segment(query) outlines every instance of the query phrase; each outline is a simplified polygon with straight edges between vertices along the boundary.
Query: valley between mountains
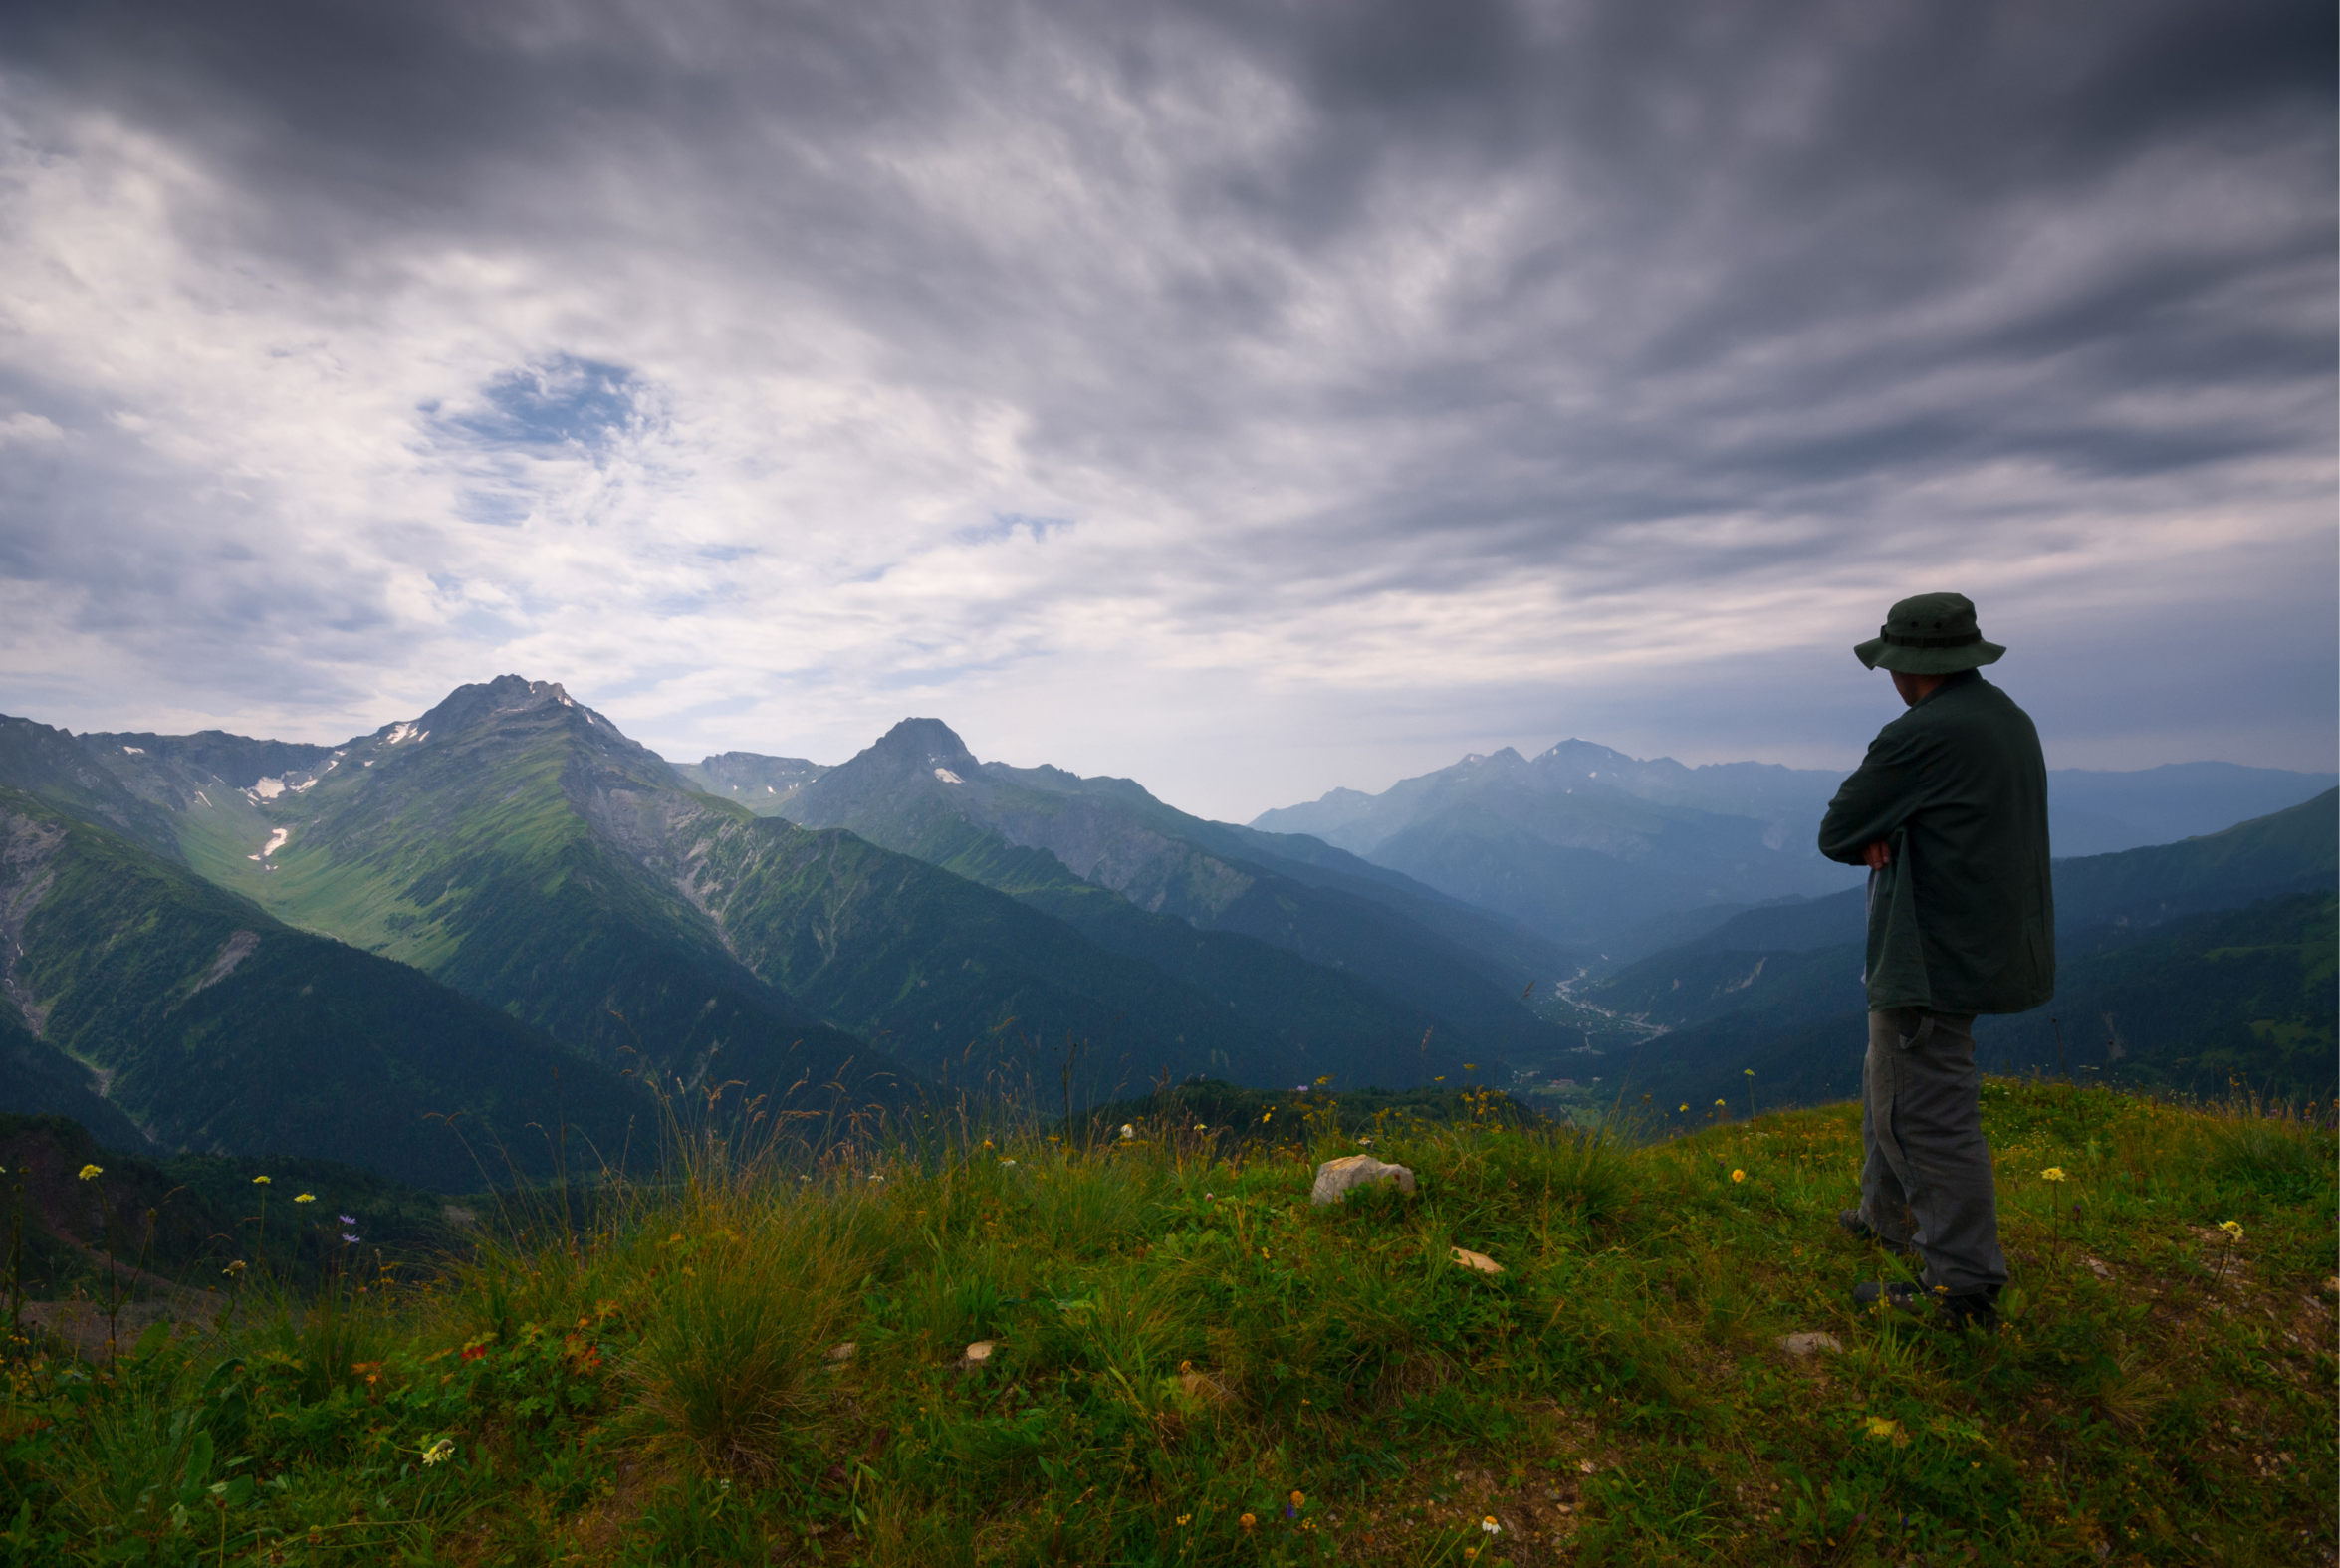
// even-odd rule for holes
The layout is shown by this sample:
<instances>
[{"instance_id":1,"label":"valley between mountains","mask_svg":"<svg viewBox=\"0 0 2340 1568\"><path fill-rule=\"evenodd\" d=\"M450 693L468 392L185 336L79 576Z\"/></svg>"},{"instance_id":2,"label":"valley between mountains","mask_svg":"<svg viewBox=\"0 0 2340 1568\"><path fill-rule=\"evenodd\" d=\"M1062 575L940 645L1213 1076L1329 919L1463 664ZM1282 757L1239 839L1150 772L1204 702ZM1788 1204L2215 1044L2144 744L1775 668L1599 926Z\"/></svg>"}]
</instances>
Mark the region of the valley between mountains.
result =
<instances>
[{"instance_id":1,"label":"valley between mountains","mask_svg":"<svg viewBox=\"0 0 2340 1568\"><path fill-rule=\"evenodd\" d=\"M1858 886L1808 846L1833 777L1749 764L1691 770L1570 741L1535 759L1479 756L1374 796L1346 790L1237 826L1184 814L1131 781L982 761L940 720L908 719L840 766L737 752L671 765L552 683L505 675L336 747L203 734L73 733L0 718L0 1111L68 1114L117 1148L342 1159L418 1186L460 1191L646 1149L668 1104L728 1104L834 1136L860 1118L975 1095L1055 1114L1200 1076L1257 1088L1504 1085L1559 1116L1586 1116L1623 1091L1698 1105L1756 1081L1773 1099L1839 1096L1857 1063ZM2102 1070L2178 1087L2240 1073L2293 1093L2330 1085L2334 800L2329 777L2194 765L2133 775L2055 775L2059 833L2108 851L2058 864L2071 1026ZM2000 1066L2054 1065L2029 1018L1999 1021Z\"/></svg>"}]
</instances>

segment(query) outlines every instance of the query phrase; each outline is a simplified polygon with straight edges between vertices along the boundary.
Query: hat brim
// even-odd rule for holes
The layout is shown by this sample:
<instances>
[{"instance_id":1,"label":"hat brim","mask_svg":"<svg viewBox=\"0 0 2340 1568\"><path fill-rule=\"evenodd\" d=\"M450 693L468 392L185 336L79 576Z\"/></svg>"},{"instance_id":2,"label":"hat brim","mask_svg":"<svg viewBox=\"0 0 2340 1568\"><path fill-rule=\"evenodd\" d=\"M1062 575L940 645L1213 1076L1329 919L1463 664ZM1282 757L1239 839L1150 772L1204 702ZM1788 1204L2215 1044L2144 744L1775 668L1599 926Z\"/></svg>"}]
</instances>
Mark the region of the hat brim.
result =
<instances>
[{"instance_id":1,"label":"hat brim","mask_svg":"<svg viewBox=\"0 0 2340 1568\"><path fill-rule=\"evenodd\" d=\"M1948 649L1923 649L1893 646L1881 636L1856 645L1853 653L1865 667L1911 674L1952 674L1996 662L2007 652L2003 646L1985 641Z\"/></svg>"}]
</instances>

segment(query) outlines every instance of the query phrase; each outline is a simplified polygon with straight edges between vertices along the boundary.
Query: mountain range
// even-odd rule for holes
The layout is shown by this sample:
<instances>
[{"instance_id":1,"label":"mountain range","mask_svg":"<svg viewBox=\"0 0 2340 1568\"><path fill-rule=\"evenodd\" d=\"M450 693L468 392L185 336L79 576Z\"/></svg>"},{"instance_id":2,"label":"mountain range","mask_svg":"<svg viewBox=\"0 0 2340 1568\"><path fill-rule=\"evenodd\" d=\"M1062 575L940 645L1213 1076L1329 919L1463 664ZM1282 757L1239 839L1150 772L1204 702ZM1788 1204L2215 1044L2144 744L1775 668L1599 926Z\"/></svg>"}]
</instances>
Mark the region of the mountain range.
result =
<instances>
[{"instance_id":1,"label":"mountain range","mask_svg":"<svg viewBox=\"0 0 2340 1568\"><path fill-rule=\"evenodd\" d=\"M1150 906L1072 875L1051 850L962 830L948 855L888 847L897 834L761 815L699 787L556 685L509 676L457 690L428 712L331 748L204 734L68 733L26 720L0 720L0 785L5 785L9 997L0 1043L0 1109L72 1113L107 1136L170 1150L310 1152L290 1132L418 1184L477 1185L434 1113L459 1112L511 1145L532 1125L574 1127L606 1155L672 1109L731 1091L773 1117L822 1119L963 1087L1022 1096L1099 1095L1204 1073L1264 1087L1333 1077L1394 1085L1493 1071L1502 1050L1547 1028L1510 994L1565 958L1495 918L1311 843L1281 873L1193 851L1151 886ZM900 738L823 778L829 811L898 771ZM954 736L946 755L983 779ZM734 761L768 783L778 770Z\"/></svg>"},{"instance_id":2,"label":"mountain range","mask_svg":"<svg viewBox=\"0 0 2340 1568\"><path fill-rule=\"evenodd\" d=\"M1529 760L1509 748L1399 783L1377 795L1344 788L1255 817L1254 828L1312 835L1451 895L1507 915L1557 943L1628 959L1686 940L1745 908L1771 901L1824 896L1859 882L1860 872L1821 859L1814 844L1819 820L1843 774L1741 762L1689 768L1666 757L1647 761L1572 738ZM2050 838L2061 857L2089 856L2201 834L2298 803L2340 783L2340 776L2195 762L2123 774L2061 769L2050 774Z\"/></svg>"},{"instance_id":3,"label":"mountain range","mask_svg":"<svg viewBox=\"0 0 2340 1568\"><path fill-rule=\"evenodd\" d=\"M1477 758L1379 796L1327 797L1355 848L1297 831L1288 812L1244 827L1179 812L1133 781L983 761L941 720L907 719L840 766L736 751L672 766L555 684L503 675L337 747L202 734L74 733L0 717L0 1112L69 1114L110 1142L152 1152L339 1158L442 1191L627 1160L678 1121L715 1116L831 1139L961 1090L1053 1110L1201 1075L1266 1089L1332 1078L1350 1088L1498 1080L1580 1051L1634 1052L1635 1072L1688 1080L1757 1047L1785 1074L1794 1032L1839 1009L1860 895L1802 846L1811 779L1755 764L1690 770L1569 742L1540 759ZM2139 1060L2192 1052L2202 1028L2243 1029L2220 1049L2300 1062L2324 1039L2318 1013L2234 993L2237 945L2262 969L2309 951L2332 866L2329 800L2208 839L2063 862L2057 883L2073 947L2132 985L2152 941L2198 947L2158 961L2166 1014L2196 1021L2178 1044L2131 1029ZM2116 775L2128 822L2184 819L2237 792L2295 789L2302 776L2196 770L2158 784ZM2252 898L2307 899L2248 928L2214 925ZM1664 950L1640 963L1559 940L1567 932Z\"/></svg>"}]
</instances>

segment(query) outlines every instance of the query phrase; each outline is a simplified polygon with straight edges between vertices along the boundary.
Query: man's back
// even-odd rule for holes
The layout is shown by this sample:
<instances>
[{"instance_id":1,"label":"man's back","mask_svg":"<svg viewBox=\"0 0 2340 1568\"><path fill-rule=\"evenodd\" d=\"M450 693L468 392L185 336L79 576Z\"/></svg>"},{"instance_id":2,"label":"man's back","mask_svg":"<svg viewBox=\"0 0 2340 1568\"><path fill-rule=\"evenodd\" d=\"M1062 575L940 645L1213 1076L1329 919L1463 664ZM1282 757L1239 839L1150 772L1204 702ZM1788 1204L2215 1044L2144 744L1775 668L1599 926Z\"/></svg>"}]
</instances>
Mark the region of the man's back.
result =
<instances>
[{"instance_id":1,"label":"man's back","mask_svg":"<svg viewBox=\"0 0 2340 1568\"><path fill-rule=\"evenodd\" d=\"M2053 995L2054 963L2045 767L2035 727L2006 694L1972 670L1953 675L1877 735L1862 766L1837 792L1820 829L1819 848L1832 859L1861 864L1866 845L1882 840L1894 849L1872 888L1867 981L1871 1008L1917 1007L1950 1013L2012 1012L2040 1006Z\"/></svg>"}]
</instances>

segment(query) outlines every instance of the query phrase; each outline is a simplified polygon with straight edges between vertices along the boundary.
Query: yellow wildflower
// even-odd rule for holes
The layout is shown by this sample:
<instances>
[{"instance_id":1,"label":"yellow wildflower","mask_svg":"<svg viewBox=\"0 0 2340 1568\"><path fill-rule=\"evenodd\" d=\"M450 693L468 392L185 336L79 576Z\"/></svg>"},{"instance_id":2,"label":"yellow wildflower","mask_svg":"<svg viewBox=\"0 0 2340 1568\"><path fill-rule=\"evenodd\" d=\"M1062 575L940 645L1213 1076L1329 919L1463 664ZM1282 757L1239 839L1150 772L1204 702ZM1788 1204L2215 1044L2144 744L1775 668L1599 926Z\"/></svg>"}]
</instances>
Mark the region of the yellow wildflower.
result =
<instances>
[{"instance_id":1,"label":"yellow wildflower","mask_svg":"<svg viewBox=\"0 0 2340 1568\"><path fill-rule=\"evenodd\" d=\"M1735 1183L1743 1183L1746 1179L1746 1172L1742 1169L1734 1169L1731 1173L1731 1180Z\"/></svg>"},{"instance_id":2,"label":"yellow wildflower","mask_svg":"<svg viewBox=\"0 0 2340 1568\"><path fill-rule=\"evenodd\" d=\"M267 1175L263 1174L253 1178L253 1185L270 1185L272 1179Z\"/></svg>"},{"instance_id":3,"label":"yellow wildflower","mask_svg":"<svg viewBox=\"0 0 2340 1568\"><path fill-rule=\"evenodd\" d=\"M2219 1229L2227 1234L2230 1240L2237 1242L2243 1238L2244 1231L2237 1221L2229 1220L2221 1223Z\"/></svg>"},{"instance_id":4,"label":"yellow wildflower","mask_svg":"<svg viewBox=\"0 0 2340 1568\"><path fill-rule=\"evenodd\" d=\"M425 1451L422 1456L426 1466L434 1466L452 1457L454 1447L450 1439L442 1438Z\"/></svg>"},{"instance_id":5,"label":"yellow wildflower","mask_svg":"<svg viewBox=\"0 0 2340 1568\"><path fill-rule=\"evenodd\" d=\"M93 1180L103 1174L103 1168L91 1162L82 1167L78 1175L79 1179L85 1181Z\"/></svg>"},{"instance_id":6,"label":"yellow wildflower","mask_svg":"<svg viewBox=\"0 0 2340 1568\"><path fill-rule=\"evenodd\" d=\"M2051 1167L2041 1170L2039 1174L2042 1179L2054 1183L2061 1183L2067 1179L2064 1171L2059 1167Z\"/></svg>"},{"instance_id":7,"label":"yellow wildflower","mask_svg":"<svg viewBox=\"0 0 2340 1568\"><path fill-rule=\"evenodd\" d=\"M1241 1515L1238 1522L1241 1528L1247 1531L1254 1529L1258 1522L1256 1516L1252 1513L1247 1511Z\"/></svg>"},{"instance_id":8,"label":"yellow wildflower","mask_svg":"<svg viewBox=\"0 0 2340 1568\"><path fill-rule=\"evenodd\" d=\"M303 1193L296 1196L295 1200L296 1204L308 1204L316 1201L316 1195L308 1193Z\"/></svg>"}]
</instances>

